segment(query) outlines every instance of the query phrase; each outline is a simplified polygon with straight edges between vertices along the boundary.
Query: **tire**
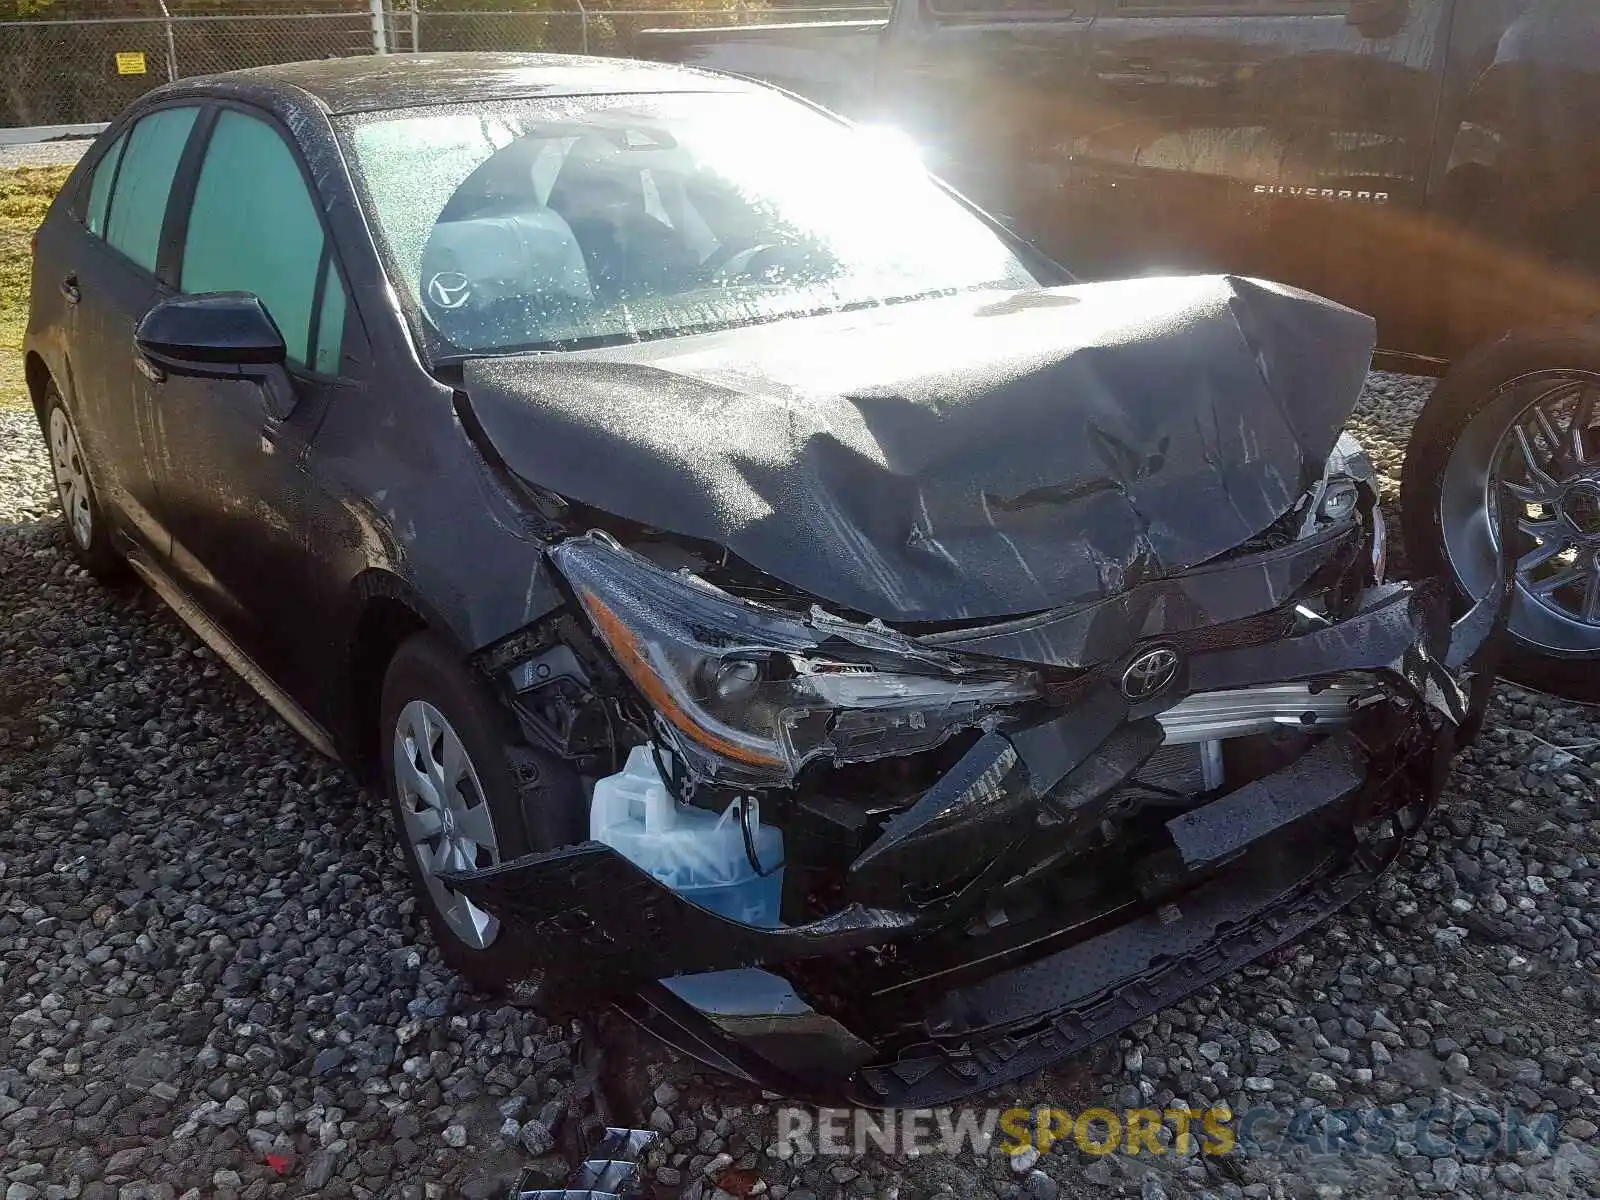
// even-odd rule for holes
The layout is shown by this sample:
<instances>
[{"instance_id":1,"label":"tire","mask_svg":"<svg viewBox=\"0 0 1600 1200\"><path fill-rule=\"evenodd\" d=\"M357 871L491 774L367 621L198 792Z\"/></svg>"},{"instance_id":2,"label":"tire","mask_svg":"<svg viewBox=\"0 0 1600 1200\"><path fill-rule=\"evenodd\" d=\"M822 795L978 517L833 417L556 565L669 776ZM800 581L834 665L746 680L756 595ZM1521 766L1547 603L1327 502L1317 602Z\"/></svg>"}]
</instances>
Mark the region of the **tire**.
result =
<instances>
[{"instance_id":1,"label":"tire","mask_svg":"<svg viewBox=\"0 0 1600 1200\"><path fill-rule=\"evenodd\" d=\"M402 642L387 668L380 705L380 751L386 795L395 833L422 913L446 962L481 990L494 991L531 974L529 948L430 876L425 856L437 864L446 833L454 833L448 865L455 869L489 865L580 841L587 835L583 795L578 779L564 763L533 751L520 742L514 721L486 684L465 665L462 655L443 637L426 631ZM462 750L465 764L456 773L457 785L435 789L456 806L447 820L435 806L429 805L416 765L420 761L435 784L452 774L441 760L452 735ZM442 832L419 844L415 837L442 822ZM433 739L428 754L415 754L423 740ZM493 844L480 840L486 830ZM422 811L434 806L433 818Z\"/></svg>"},{"instance_id":2,"label":"tire","mask_svg":"<svg viewBox=\"0 0 1600 1200\"><path fill-rule=\"evenodd\" d=\"M82 567L101 582L116 582L126 573L126 562L113 546L103 508L93 483L72 416L54 383L47 384L42 410L41 427L55 480L69 550Z\"/></svg>"},{"instance_id":3,"label":"tire","mask_svg":"<svg viewBox=\"0 0 1600 1200\"><path fill-rule=\"evenodd\" d=\"M1482 506L1490 474L1525 484L1533 480L1515 430L1520 425L1536 459L1551 445L1581 446L1584 457L1548 462L1550 483L1531 489L1554 497L1554 503L1523 508L1522 514L1556 532L1547 538L1519 534L1519 556L1573 539L1572 549L1535 567L1533 577L1520 577L1501 676L1534 689L1583 702L1600 702L1600 618L1590 622L1600 585L1584 574L1600 577L1600 330L1576 329L1510 334L1463 357L1436 388L1412 433L1404 466L1400 498L1407 554L1414 574L1449 577L1461 610L1494 579L1495 552L1488 521L1472 505ZM1551 413L1557 442L1538 432L1534 404ZM1579 577L1542 597L1536 594L1569 575ZM1579 406L1591 394L1595 403L1586 421ZM1557 429L1566 413L1572 414L1569 427ZM1570 425L1585 422L1575 437Z\"/></svg>"}]
</instances>

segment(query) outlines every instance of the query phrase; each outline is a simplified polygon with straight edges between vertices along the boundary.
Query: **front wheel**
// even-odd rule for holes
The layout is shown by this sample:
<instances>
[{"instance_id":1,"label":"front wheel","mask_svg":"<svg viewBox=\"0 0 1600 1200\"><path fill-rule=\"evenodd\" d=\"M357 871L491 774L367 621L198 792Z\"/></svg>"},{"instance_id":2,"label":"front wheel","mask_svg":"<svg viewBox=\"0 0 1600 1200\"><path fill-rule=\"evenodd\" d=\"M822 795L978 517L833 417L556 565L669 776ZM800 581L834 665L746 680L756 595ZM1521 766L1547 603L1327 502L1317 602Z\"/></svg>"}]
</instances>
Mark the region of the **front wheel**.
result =
<instances>
[{"instance_id":1,"label":"front wheel","mask_svg":"<svg viewBox=\"0 0 1600 1200\"><path fill-rule=\"evenodd\" d=\"M1505 677L1539 690L1581 701L1600 702L1600 331L1576 331L1510 335L1467 356L1445 377L1428 402L1411 437L1402 479L1401 504L1409 558L1418 574L1442 574L1452 579L1462 604L1487 592L1498 576L1498 508L1502 494L1512 497L1517 583L1510 614L1510 641L1500 671Z\"/></svg>"},{"instance_id":2,"label":"front wheel","mask_svg":"<svg viewBox=\"0 0 1600 1200\"><path fill-rule=\"evenodd\" d=\"M495 918L443 883L441 873L480 869L583 839L582 789L567 765L522 746L509 713L446 640L428 632L411 637L397 649L385 676L380 711L384 780L395 829L420 908L445 961L477 986L491 990L525 977L532 969L528 950L507 933Z\"/></svg>"},{"instance_id":3,"label":"front wheel","mask_svg":"<svg viewBox=\"0 0 1600 1200\"><path fill-rule=\"evenodd\" d=\"M70 548L77 561L96 578L107 582L120 577L125 563L112 544L97 492L94 487L76 427L60 393L52 383L46 393L42 425Z\"/></svg>"}]
</instances>

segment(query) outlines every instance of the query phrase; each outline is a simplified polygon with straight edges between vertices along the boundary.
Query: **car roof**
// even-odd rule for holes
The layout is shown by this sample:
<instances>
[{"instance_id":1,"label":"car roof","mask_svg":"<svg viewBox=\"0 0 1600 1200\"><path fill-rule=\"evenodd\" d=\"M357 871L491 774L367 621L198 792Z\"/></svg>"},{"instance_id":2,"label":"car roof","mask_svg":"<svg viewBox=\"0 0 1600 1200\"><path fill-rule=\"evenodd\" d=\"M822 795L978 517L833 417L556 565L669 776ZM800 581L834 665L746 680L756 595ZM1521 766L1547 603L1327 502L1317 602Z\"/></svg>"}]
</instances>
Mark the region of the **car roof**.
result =
<instances>
[{"instance_id":1,"label":"car roof","mask_svg":"<svg viewBox=\"0 0 1600 1200\"><path fill-rule=\"evenodd\" d=\"M726 75L688 67L615 58L529 53L452 52L335 58L257 67L194 79L177 90L205 90L223 86L231 93L302 102L308 93L330 114L374 111L465 102L482 103L536 96L756 90L757 85Z\"/></svg>"}]
</instances>

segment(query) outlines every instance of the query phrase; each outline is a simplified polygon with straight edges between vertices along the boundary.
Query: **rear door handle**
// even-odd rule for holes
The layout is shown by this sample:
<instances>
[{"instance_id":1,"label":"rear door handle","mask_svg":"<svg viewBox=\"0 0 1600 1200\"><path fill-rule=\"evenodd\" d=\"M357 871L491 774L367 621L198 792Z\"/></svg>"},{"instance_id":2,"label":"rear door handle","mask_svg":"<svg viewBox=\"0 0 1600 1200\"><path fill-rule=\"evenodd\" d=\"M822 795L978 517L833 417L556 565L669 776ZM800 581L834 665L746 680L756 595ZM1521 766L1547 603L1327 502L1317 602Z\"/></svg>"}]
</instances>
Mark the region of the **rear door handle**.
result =
<instances>
[{"instance_id":1,"label":"rear door handle","mask_svg":"<svg viewBox=\"0 0 1600 1200\"><path fill-rule=\"evenodd\" d=\"M77 275L73 274L64 278L60 285L61 292L69 304L78 304L83 296Z\"/></svg>"}]
</instances>

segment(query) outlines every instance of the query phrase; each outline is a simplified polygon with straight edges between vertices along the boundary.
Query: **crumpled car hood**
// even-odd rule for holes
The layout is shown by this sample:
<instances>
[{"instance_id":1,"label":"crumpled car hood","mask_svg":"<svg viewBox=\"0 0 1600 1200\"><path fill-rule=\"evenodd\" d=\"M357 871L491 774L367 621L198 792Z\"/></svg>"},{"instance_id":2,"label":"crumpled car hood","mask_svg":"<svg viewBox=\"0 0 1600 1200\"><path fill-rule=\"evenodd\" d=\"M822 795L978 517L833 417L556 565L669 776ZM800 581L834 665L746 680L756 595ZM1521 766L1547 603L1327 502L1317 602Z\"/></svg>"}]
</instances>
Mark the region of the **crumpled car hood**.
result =
<instances>
[{"instance_id":1,"label":"crumpled car hood","mask_svg":"<svg viewBox=\"0 0 1600 1200\"><path fill-rule=\"evenodd\" d=\"M1319 476L1369 370L1375 332L1370 318L1303 292L1250 279L1214 276L1150 279L1015 292L988 292L591 351L502 357L466 363L464 386L477 421L505 463L524 479L575 501L660 530L719 543L757 568L834 605L895 622L997 618L1093 601L1217 557L1273 524Z\"/></svg>"}]
</instances>

